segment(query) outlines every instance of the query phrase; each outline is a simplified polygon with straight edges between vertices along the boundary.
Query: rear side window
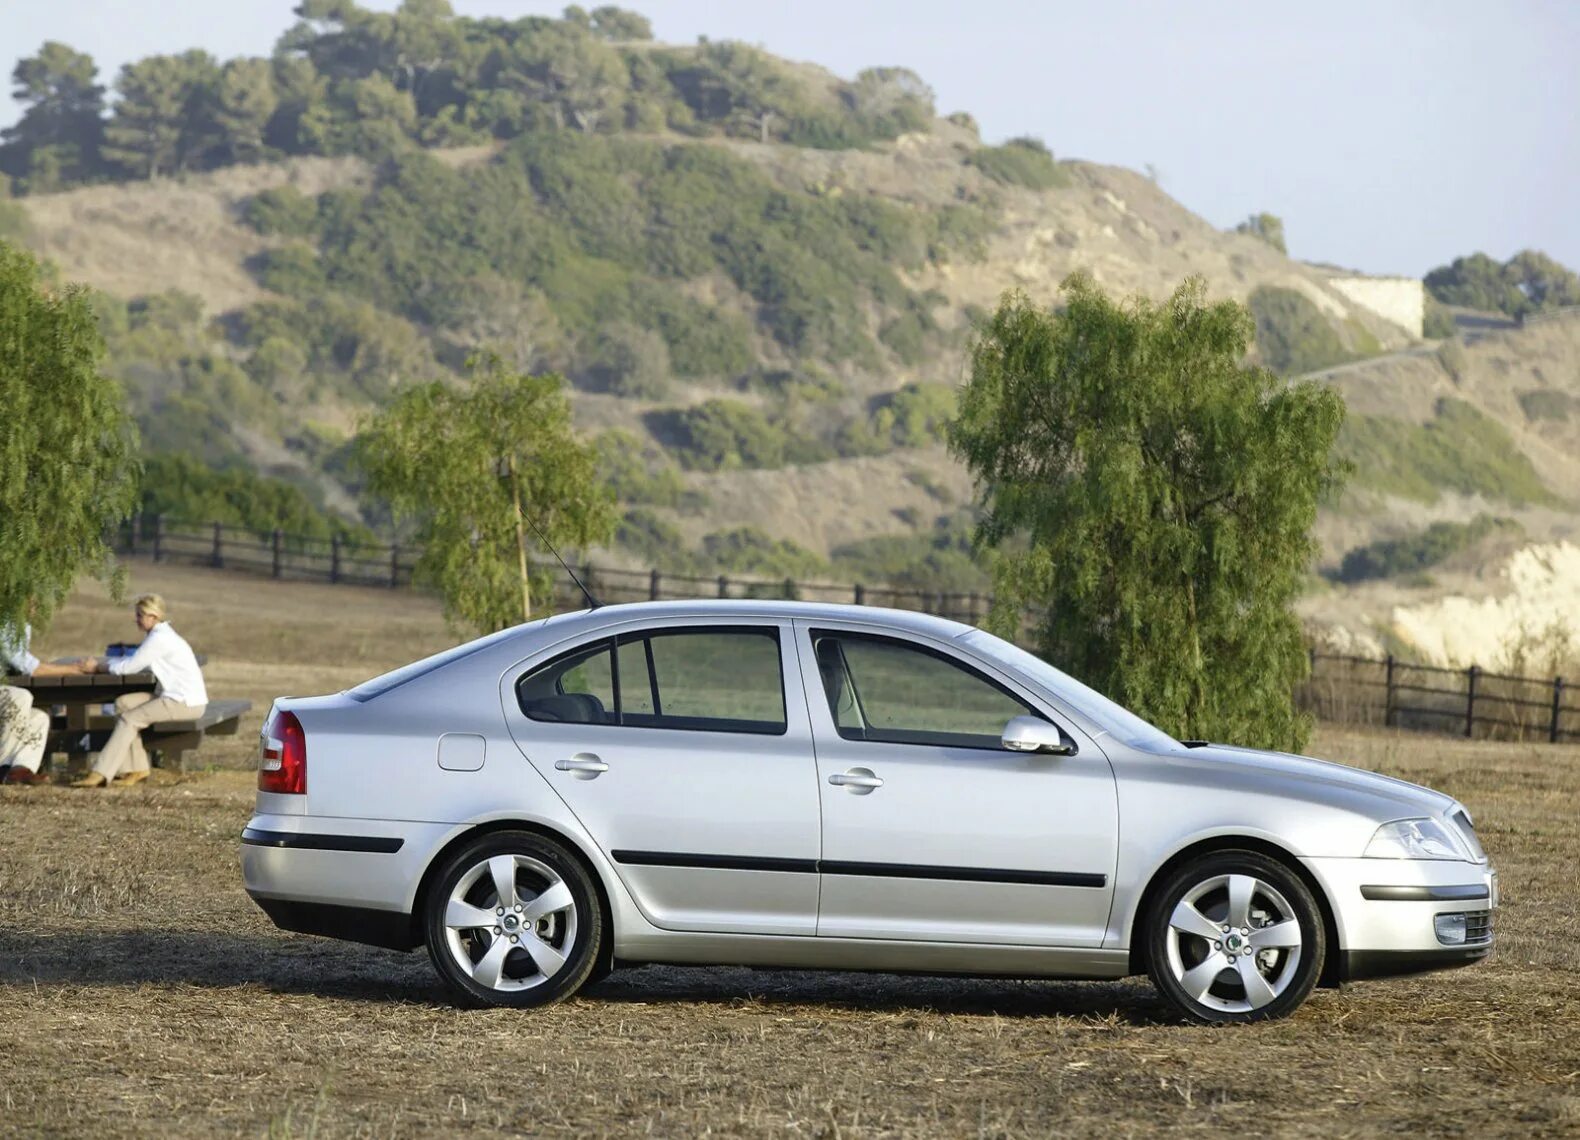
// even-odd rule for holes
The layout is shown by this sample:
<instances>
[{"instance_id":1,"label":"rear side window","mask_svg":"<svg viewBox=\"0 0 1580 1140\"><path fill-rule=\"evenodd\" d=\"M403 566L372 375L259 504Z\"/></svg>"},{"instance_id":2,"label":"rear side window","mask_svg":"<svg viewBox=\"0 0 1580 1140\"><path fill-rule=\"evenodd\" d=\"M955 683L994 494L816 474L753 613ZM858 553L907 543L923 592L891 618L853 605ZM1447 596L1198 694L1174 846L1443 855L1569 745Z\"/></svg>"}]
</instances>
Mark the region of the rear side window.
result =
<instances>
[{"instance_id":1,"label":"rear side window","mask_svg":"<svg viewBox=\"0 0 1580 1140\"><path fill-rule=\"evenodd\" d=\"M628 727L783 735L787 727L778 630L761 626L643 631L583 647L539 667L517 682L517 695L524 714L538 721L618 725Z\"/></svg>"},{"instance_id":2,"label":"rear side window","mask_svg":"<svg viewBox=\"0 0 1580 1140\"><path fill-rule=\"evenodd\" d=\"M812 631L814 651L829 708L841 738L874 742L1001 750L1002 731L1010 719L1019 716L1045 717L995 682L947 655L906 642L858 634Z\"/></svg>"}]
</instances>

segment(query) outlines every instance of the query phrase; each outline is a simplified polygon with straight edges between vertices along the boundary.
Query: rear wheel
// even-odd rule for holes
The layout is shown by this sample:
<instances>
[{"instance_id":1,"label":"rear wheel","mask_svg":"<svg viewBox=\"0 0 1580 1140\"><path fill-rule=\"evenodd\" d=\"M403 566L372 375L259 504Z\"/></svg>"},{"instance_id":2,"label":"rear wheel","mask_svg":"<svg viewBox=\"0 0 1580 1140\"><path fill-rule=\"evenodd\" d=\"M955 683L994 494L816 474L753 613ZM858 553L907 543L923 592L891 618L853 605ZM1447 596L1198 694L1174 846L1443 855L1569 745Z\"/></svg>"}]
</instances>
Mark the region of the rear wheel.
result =
<instances>
[{"instance_id":1,"label":"rear wheel","mask_svg":"<svg viewBox=\"0 0 1580 1140\"><path fill-rule=\"evenodd\" d=\"M592 882L579 860L556 841L524 832L496 832L482 836L455 853L442 865L429 891L424 913L425 940L435 968L466 1004L523 1007L546 1005L566 998L586 982L597 961L604 934L604 920Z\"/></svg>"},{"instance_id":2,"label":"rear wheel","mask_svg":"<svg viewBox=\"0 0 1580 1140\"><path fill-rule=\"evenodd\" d=\"M1326 939L1321 913L1309 890L1296 874L1274 859L1253 851L1222 851L1195 860L1173 872L1154 895L1146 917L1148 971L1157 989L1188 1019L1202 1023L1258 1021L1285 1017L1302 1003L1314 987L1322 969Z\"/></svg>"}]
</instances>

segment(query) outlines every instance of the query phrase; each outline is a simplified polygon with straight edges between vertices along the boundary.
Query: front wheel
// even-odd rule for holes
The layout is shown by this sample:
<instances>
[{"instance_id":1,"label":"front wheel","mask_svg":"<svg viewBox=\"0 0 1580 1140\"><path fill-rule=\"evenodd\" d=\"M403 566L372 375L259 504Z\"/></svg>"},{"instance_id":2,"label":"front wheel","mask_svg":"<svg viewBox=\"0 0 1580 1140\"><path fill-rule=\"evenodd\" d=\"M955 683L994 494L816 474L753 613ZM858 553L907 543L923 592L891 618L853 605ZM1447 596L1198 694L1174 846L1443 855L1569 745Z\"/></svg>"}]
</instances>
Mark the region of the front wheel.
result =
<instances>
[{"instance_id":1,"label":"front wheel","mask_svg":"<svg viewBox=\"0 0 1580 1140\"><path fill-rule=\"evenodd\" d=\"M436 970L468 1006L534 1007L558 1002L582 987L597 962L605 928L595 889L580 861L556 841L524 832L495 832L476 839L447 859L434 880L424 908L425 941Z\"/></svg>"},{"instance_id":2,"label":"front wheel","mask_svg":"<svg viewBox=\"0 0 1580 1140\"><path fill-rule=\"evenodd\" d=\"M1222 851L1191 862L1171 873L1149 904L1146 924L1146 962L1153 984L1187 1019L1201 1023L1262 1021L1287 1016L1302 1003L1314 987L1323 967L1326 939L1321 912L1307 887L1296 874L1272 858L1253 851Z\"/></svg>"}]
</instances>

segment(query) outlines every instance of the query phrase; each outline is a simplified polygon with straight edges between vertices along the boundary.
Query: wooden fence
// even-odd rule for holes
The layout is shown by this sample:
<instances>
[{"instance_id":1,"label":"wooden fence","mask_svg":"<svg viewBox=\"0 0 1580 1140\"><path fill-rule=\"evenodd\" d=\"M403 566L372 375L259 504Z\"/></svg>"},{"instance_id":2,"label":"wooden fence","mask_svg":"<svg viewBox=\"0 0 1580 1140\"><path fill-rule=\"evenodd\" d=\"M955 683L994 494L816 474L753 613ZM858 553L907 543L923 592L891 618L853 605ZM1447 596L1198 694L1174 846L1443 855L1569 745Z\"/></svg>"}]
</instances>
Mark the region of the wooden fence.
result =
<instances>
[{"instance_id":1,"label":"wooden fence","mask_svg":"<svg viewBox=\"0 0 1580 1140\"><path fill-rule=\"evenodd\" d=\"M1541 740L1555 743L1580 739L1580 704L1570 703L1573 687L1561 677L1543 679L1488 672L1477 666L1455 669L1407 662L1392 656L1376 659L1311 651L1311 675L1296 695L1300 705L1323 719L1503 740Z\"/></svg>"},{"instance_id":2,"label":"wooden fence","mask_svg":"<svg viewBox=\"0 0 1580 1140\"><path fill-rule=\"evenodd\" d=\"M262 534L240 527L135 516L120 528L114 545L119 553L144 555L160 561L242 570L278 579L399 588L410 587L420 548L397 544L374 546L284 533L278 530ZM835 583L741 575L692 575L653 569L636 570L572 562L572 568L601 603L700 598L776 598L886 606L919 611L978 625L986 616L993 598L981 592L924 591L856 583ZM551 559L534 556L532 566L553 573L554 604L577 609L581 596L558 563Z\"/></svg>"}]
</instances>

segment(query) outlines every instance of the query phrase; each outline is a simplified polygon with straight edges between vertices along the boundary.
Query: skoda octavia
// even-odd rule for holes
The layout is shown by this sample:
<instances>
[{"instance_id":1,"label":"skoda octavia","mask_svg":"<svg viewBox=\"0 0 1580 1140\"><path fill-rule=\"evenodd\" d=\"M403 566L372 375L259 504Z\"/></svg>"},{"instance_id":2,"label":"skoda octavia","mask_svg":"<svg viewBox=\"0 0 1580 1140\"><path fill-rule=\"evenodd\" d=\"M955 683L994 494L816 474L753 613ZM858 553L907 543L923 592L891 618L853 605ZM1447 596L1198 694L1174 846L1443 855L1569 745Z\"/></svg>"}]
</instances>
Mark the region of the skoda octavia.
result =
<instances>
[{"instance_id":1,"label":"skoda octavia","mask_svg":"<svg viewBox=\"0 0 1580 1140\"><path fill-rule=\"evenodd\" d=\"M241 839L246 890L281 928L406 950L423 947L462 1003L530 1007L560 1000L619 965L664 962L1096 979L1145 974L1186 1019L1245 1022L1290 1014L1317 985L1471 964L1490 953L1498 884L1464 807L1445 795L1358 769L1282 754L1178 741L1046 663L981 630L912 612L788 602L712 601L603 607L527 623L410 665L337 695L276 700L264 727L256 811Z\"/></svg>"}]
</instances>

